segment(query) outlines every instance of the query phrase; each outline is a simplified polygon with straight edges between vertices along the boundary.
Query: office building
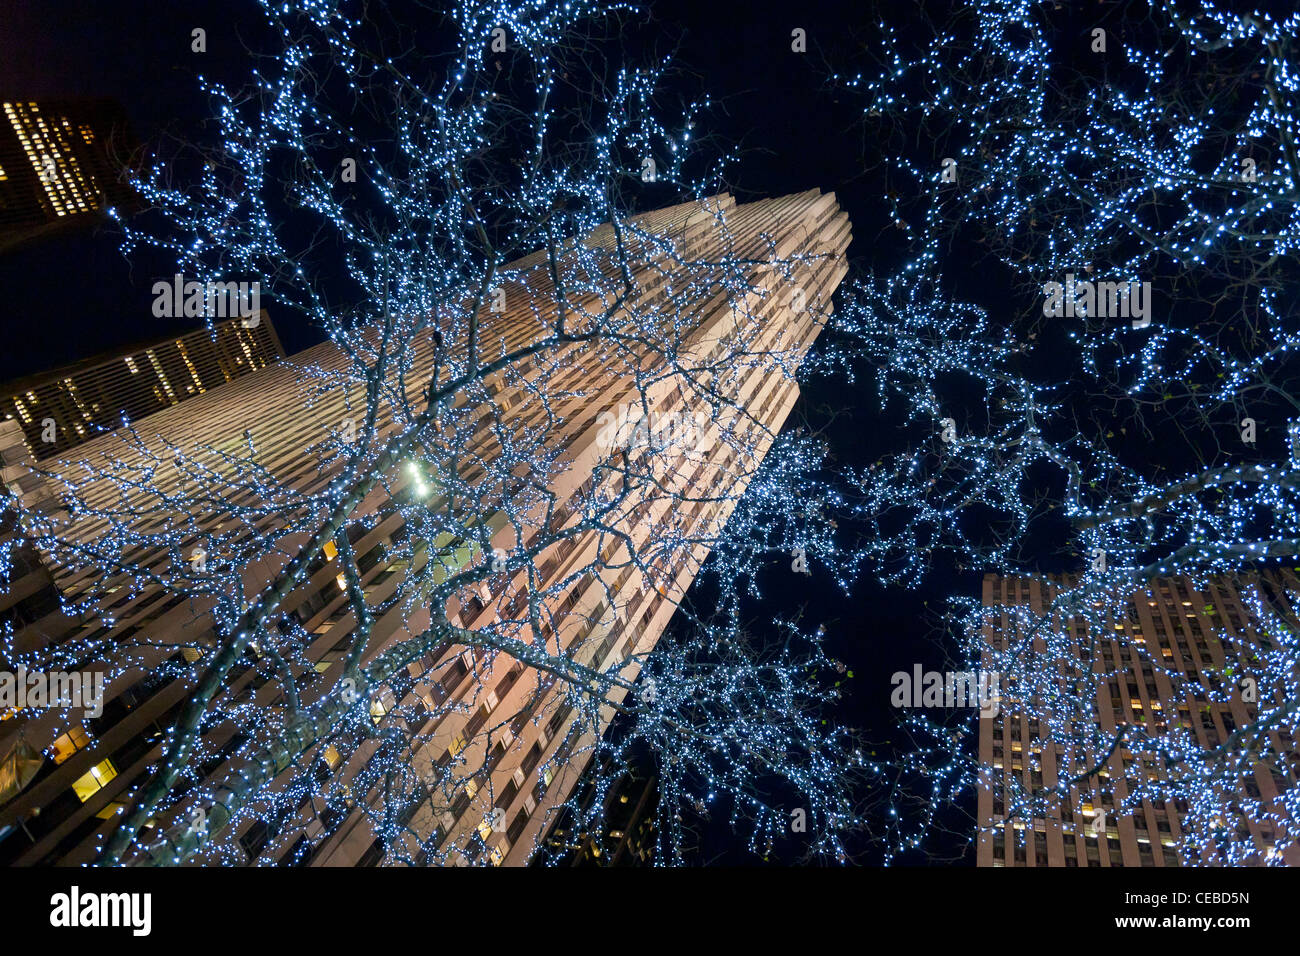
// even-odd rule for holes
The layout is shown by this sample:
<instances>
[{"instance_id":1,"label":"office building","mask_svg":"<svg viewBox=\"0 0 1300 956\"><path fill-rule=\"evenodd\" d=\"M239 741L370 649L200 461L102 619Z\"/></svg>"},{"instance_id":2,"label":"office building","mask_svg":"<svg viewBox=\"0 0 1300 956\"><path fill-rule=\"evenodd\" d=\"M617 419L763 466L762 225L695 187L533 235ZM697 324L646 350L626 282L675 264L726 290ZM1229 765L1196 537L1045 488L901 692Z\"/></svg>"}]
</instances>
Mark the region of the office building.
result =
<instances>
[{"instance_id":1,"label":"office building","mask_svg":"<svg viewBox=\"0 0 1300 956\"><path fill-rule=\"evenodd\" d=\"M481 515L495 549L516 554L542 532L576 528L594 497L622 485L608 470L607 417L645 398L653 420L704 422L697 442L675 458L634 442L624 449L635 467L654 468L661 492L644 485L615 520L620 536L588 530L558 538L530 563L454 595L443 610L452 623L477 631L497 621L525 621L534 595L546 645L598 671L624 660L623 678L635 681L640 656L651 651L709 553L706 542L725 523L800 395L791 374L825 324L834 290L845 274L850 225L832 195L815 191L740 205L727 194L646 214L636 224L657 239L633 243L630 262L639 314L672 323L679 355L699 371L694 383L678 373L643 378L663 361L634 347L580 341L491 374L483 404L462 395L446 412L445 434L462 443L466 482L482 481L507 439L530 443L507 458L545 487L554 507L524 509L517 526L491 504L522 485L483 488ZM209 842L186 863L232 865L525 864L586 768L592 742L628 692L621 687L586 709L567 683L507 655L443 640L395 672L369 705L376 729L394 729L409 745L400 760L431 780L424 793L385 796L383 736L341 743L318 738L233 820L227 839ZM0 798L0 864L31 865L90 862L161 751L162 740L193 688L192 664L215 639L211 600L156 587L129 587L84 562L55 562L28 545L0 606L19 651L84 635L131 648L139 665L112 680L102 716L70 724L57 712L28 712L0 721L0 758L30 771L32 749L44 756L40 769ZM329 341L155 412L135 427L150 448L178 445L219 472L221 451L248 448L258 464L303 495L318 494L333 477L314 451L357 417L358 400L349 358ZM430 608L391 602L412 567L460 549L450 535L421 540L398 503L441 494L413 460L396 469L357 505L346 533L373 620L362 663L384 660L429 630ZM340 680L357 629L337 546L313 556L305 578L279 606L307 635L313 694L323 694ZM557 316L546 252L511 263L504 310L481 312L483 341L514 349L548 333ZM189 800L247 765L257 740L248 724L221 721L206 729L191 772L140 839L147 845L188 821ZM219 700L276 719L293 707L262 650L252 645L228 676ZM21 447L11 443L5 479L31 509L59 514L58 486L25 473ZM278 538L275 557L240 568L247 594L256 594L307 541L299 534ZM147 466L148 454L111 433L87 440L75 455ZM410 342L416 368L432 368L442 340L429 330ZM60 598L101 595L96 613L70 620L60 612ZM107 533L104 517L84 516L67 533L90 542ZM724 261L709 278L680 281L681 262ZM740 269L755 287L740 302L729 296L724 278ZM605 226L584 242L606 252L629 239ZM186 476L157 468L155 493L179 490ZM381 438L401 432L386 404L375 422ZM227 488L233 501L257 502L254 484ZM135 532L146 535L169 515L141 515ZM275 511L269 508L255 534L276 538ZM402 830L387 844L376 832L376 818ZM174 557L144 553L137 560L163 569ZM701 389L726 395L730 403L713 410ZM676 280L676 306L656 312ZM728 358L743 342L745 359Z\"/></svg>"},{"instance_id":2,"label":"office building","mask_svg":"<svg viewBox=\"0 0 1300 956\"><path fill-rule=\"evenodd\" d=\"M123 110L108 100L7 100L0 103L0 237L0 251L59 229L92 222L110 206L127 206L133 202L131 191L121 182L120 169L129 162L129 152L135 147Z\"/></svg>"},{"instance_id":3,"label":"office building","mask_svg":"<svg viewBox=\"0 0 1300 956\"><path fill-rule=\"evenodd\" d=\"M1018 688L1006 686L997 713L980 716L977 866L1077 866L1176 867L1202 862L1184 859L1180 847L1189 808L1185 800L1152 801L1126 812L1122 806L1135 781L1158 778L1169 770L1130 733L1111 753L1080 753L1075 768L1097 766L1097 773L1071 783L1077 772L1066 772L1061 740L1017 703ZM1268 649L1268 638L1252 625L1247 589L1263 587L1274 610L1293 621L1300 580L1291 569L1216 578L1202 590L1185 577L1156 577L1147 591L1131 595L1104 634L1090 634L1087 624L1072 618L1053 627L1069 626L1078 652L1080 673L1095 672L1097 714L1105 740L1113 740L1128 724L1160 737L1174 725L1191 730L1201 748L1211 751L1252 720L1253 703L1240 693L1214 700L1210 695L1223 689L1225 675L1249 676L1255 654ZM985 575L982 601L989 608L1002 608L1000 622L987 633L991 648L1004 648L1021 633L1025 622L1011 610L1026 605L1035 616L1046 613L1059 586L1036 580ZM1281 762L1258 761L1243 776L1240 793L1270 801L1296 787L1300 772L1294 727L1269 734ZM1223 823L1254 844L1257 863L1277 852L1272 827L1233 808L1232 793L1223 794ZM1049 792L1045 813L1010 812L1019 797L1010 783L1018 777L1021 794Z\"/></svg>"},{"instance_id":4,"label":"office building","mask_svg":"<svg viewBox=\"0 0 1300 956\"><path fill-rule=\"evenodd\" d=\"M265 309L255 317L227 319L183 334L166 336L107 355L96 356L66 367L0 385L0 415L16 422L23 432L31 452L38 461L66 452L94 436L120 428L124 420L135 423L158 411L259 370L283 358L285 354Z\"/></svg>"},{"instance_id":5,"label":"office building","mask_svg":"<svg viewBox=\"0 0 1300 956\"><path fill-rule=\"evenodd\" d=\"M601 768L599 779L591 766L575 790L569 804L587 811L593 807L598 797L597 779L607 782L599 826L588 826L581 823L576 812L568 807L562 810L544 838L545 853L539 852L534 857L534 864L565 865L576 867L626 867L651 865L654 860L658 798L657 778L652 770L637 764L621 773L607 765Z\"/></svg>"}]
</instances>

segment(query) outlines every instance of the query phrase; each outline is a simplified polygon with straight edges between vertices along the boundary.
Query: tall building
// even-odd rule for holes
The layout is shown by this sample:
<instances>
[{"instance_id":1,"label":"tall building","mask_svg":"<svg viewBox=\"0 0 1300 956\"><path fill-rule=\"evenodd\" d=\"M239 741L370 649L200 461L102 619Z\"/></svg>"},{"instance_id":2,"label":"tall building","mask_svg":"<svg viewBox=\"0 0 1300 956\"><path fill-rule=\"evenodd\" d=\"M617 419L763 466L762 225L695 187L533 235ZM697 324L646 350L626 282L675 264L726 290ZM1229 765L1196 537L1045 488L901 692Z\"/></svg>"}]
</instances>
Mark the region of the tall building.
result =
<instances>
[{"instance_id":1,"label":"tall building","mask_svg":"<svg viewBox=\"0 0 1300 956\"><path fill-rule=\"evenodd\" d=\"M202 328L180 335L170 335L108 355L92 357L76 364L0 385L0 414L18 423L35 458L41 460L64 452L99 434L120 428L124 417L134 423L160 410L264 368L284 357L283 349L265 310L246 320L238 318L215 322L212 329Z\"/></svg>"},{"instance_id":2,"label":"tall building","mask_svg":"<svg viewBox=\"0 0 1300 956\"><path fill-rule=\"evenodd\" d=\"M616 521L618 537L588 529L560 538L523 567L456 594L443 609L451 622L474 631L497 621L526 621L531 595L537 595L544 643L597 670L624 660L623 676L635 681L641 654L651 651L710 550L704 543L724 524L799 396L792 371L825 324L832 293L845 274L850 224L832 196L811 192L739 205L727 194L638 216L638 226L659 238L635 244L630 264L641 314L667 322L696 375L654 374L656 357L637 348L581 341L492 375L482 406L461 396L447 414L459 424L468 476L480 480L508 435L535 443L505 459L542 474L552 507L508 516L490 504L515 491L502 483L481 490L493 548L516 554L543 530L576 529L596 496L627 488L601 464L612 461L607 422L645 401L655 421L695 421L700 408L714 408L689 455L649 455L649 445L623 448L630 466L656 469ZM294 759L255 762L248 729L225 720L206 728L188 779L140 837L147 846L185 826L189 793L212 789L241 771L273 773L279 801L253 802L233 819L225 851L209 842L188 862L343 866L428 861L430 847L452 864L523 865L585 770L596 731L567 684L508 655L443 641L393 673L369 709L377 729L399 728L414 768L455 768L456 790L431 782L413 799L389 800L373 769L386 754L382 736L349 742L316 741ZM0 720L0 757L12 770L8 790L0 793L0 864L86 863L116 826L117 814L159 756L164 736L194 686L193 663L213 637L213 619L202 599L155 587L128 587L78 561L56 564L26 544L17 550L0 618L15 625L18 650L89 636L130 647L139 665L110 681L102 715L75 723L53 711L29 711ZM356 393L343 387L352 361L332 343L325 343L148 416L135 430L150 446L182 446L220 472L220 449L247 446L278 481L311 495L332 480L311 450L357 415ZM448 535L422 540L395 503L436 496L413 461L389 474L356 508L347 535L373 622L362 663L384 662L429 629L430 608L387 604L412 565L467 560L465 543ZM340 681L357 627L336 545L313 556L305 578L281 604L312 638L305 648L318 701ZM481 312L483 339L513 349L550 332L558 313L544 251L504 267L512 279L503 312ZM274 718L290 705L261 650L252 645L231 672L219 699ZM6 457L6 481L31 508L59 513L58 473L42 479ZM150 469L153 458L115 433L89 439L76 454ZM241 568L246 594L258 594L307 539L279 539L274 558ZM619 275L611 249L629 239L606 226L584 240ZM76 620L62 616L59 597L102 594L97 612ZM411 342L417 368L432 368L442 339L427 331ZM154 467L147 495L177 491L186 477ZM388 857L369 814L389 818L403 833ZM89 542L106 533L103 518L83 517L69 534ZM738 303L724 283L740 269L757 288ZM723 261L714 275L682 279L681 262ZM691 291L689 304L655 310L674 283ZM617 687L599 709L603 728L627 692ZM386 404L375 423L382 437L398 433ZM270 507L256 533L275 538L276 509ZM168 516L144 514L142 534ZM241 486L229 493L257 500L255 488ZM707 397L710 390L730 399L718 409ZM163 568L171 556L137 558Z\"/></svg>"},{"instance_id":3,"label":"tall building","mask_svg":"<svg viewBox=\"0 0 1300 956\"><path fill-rule=\"evenodd\" d=\"M133 143L123 110L109 100L0 101L0 246L1 250L55 229L88 221L107 208L132 202L132 194L119 180L119 167L127 162Z\"/></svg>"},{"instance_id":4,"label":"tall building","mask_svg":"<svg viewBox=\"0 0 1300 956\"><path fill-rule=\"evenodd\" d=\"M1054 627L1069 627L1077 648L1096 647L1094 653L1078 650L1080 672L1112 675L1098 682L1096 713L1108 741L1127 723L1157 736L1168 732L1172 724L1192 730L1201 748L1212 749L1228 741L1233 731L1252 722L1251 703L1237 693L1216 701L1209 695L1223 689L1225 674L1234 680L1251 673L1251 659L1270 644L1254 626L1243 591L1259 582L1267 591L1270 605L1289 620L1300 620L1295 603L1300 594L1300 577L1288 569L1235 578L1221 577L1199 591L1187 577L1155 578L1147 591L1131 595L1105 634L1090 634L1087 625L1072 618ZM1050 796L1044 815L1008 812L1016 797L1010 781L1018 776L1022 794L1060 787L1074 778L1064 771L1062 745L1045 725L1017 706L1015 687L1007 687L997 714L980 713L977 866L1078 866L1173 867L1198 863L1181 858L1179 848L1189 807L1182 799L1154 803L1148 799L1129 813L1120 809L1135 780L1160 778L1168 770L1127 738L1109 754L1089 754L1084 765L1098 765L1098 773L1064 787L1066 796ZM1004 609L987 636L992 648L1003 648L1022 635L1024 621L1009 610L1021 605L1042 616L1050 606L1056 591L1039 581L987 574L983 583L983 604ZM1294 727L1269 734L1281 764L1260 761L1243 775L1240 793L1271 800L1298 786L1300 762ZM1223 820L1253 842L1260 860L1276 851L1272 827L1233 809L1232 794L1223 795Z\"/></svg>"},{"instance_id":5,"label":"tall building","mask_svg":"<svg viewBox=\"0 0 1300 956\"><path fill-rule=\"evenodd\" d=\"M533 863L556 863L577 867L622 867L651 865L655 849L655 813L658 803L657 779L653 771L637 765L620 776L607 765L601 774L606 778L617 777L605 794L599 831L583 827L572 810L567 808L561 812L546 834L544 842L546 853L538 853ZM570 803L586 810L593 806L597 798L596 778L590 769L575 789Z\"/></svg>"}]
</instances>

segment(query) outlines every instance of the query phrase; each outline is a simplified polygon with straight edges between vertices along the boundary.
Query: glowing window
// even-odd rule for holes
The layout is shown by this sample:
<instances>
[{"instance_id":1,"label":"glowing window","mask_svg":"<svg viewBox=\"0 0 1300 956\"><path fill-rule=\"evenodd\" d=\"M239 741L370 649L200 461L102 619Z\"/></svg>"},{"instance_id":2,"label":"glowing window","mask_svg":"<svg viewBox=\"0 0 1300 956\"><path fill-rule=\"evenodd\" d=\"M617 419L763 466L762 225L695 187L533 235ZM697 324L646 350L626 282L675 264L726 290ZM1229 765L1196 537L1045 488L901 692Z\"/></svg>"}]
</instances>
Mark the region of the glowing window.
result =
<instances>
[{"instance_id":1,"label":"glowing window","mask_svg":"<svg viewBox=\"0 0 1300 956\"><path fill-rule=\"evenodd\" d=\"M71 785L81 802L85 802L100 789L117 776L117 772L111 760L106 759L96 766Z\"/></svg>"},{"instance_id":2,"label":"glowing window","mask_svg":"<svg viewBox=\"0 0 1300 956\"><path fill-rule=\"evenodd\" d=\"M111 801L104 806L95 816L99 819L107 820L111 819L125 811L126 805L125 801Z\"/></svg>"},{"instance_id":3,"label":"glowing window","mask_svg":"<svg viewBox=\"0 0 1300 956\"><path fill-rule=\"evenodd\" d=\"M53 742L51 756L57 766L78 751L86 747L90 741L90 737L83 727L79 725L71 728Z\"/></svg>"}]
</instances>

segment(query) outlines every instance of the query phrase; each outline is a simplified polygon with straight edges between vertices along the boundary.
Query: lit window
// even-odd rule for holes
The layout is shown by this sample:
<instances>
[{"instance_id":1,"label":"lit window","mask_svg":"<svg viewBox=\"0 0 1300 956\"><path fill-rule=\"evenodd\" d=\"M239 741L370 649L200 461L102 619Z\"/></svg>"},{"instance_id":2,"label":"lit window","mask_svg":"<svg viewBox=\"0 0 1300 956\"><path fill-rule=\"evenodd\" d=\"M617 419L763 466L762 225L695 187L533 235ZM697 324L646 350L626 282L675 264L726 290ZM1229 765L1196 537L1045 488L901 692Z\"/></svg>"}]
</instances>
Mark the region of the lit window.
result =
<instances>
[{"instance_id":1,"label":"lit window","mask_svg":"<svg viewBox=\"0 0 1300 956\"><path fill-rule=\"evenodd\" d=\"M336 769L341 761L341 755L335 746L331 744L327 746L323 754L325 760L331 769Z\"/></svg>"},{"instance_id":2,"label":"lit window","mask_svg":"<svg viewBox=\"0 0 1300 956\"><path fill-rule=\"evenodd\" d=\"M117 772L111 761L107 759L94 767L74 783L72 787L80 800L84 803L105 785L117 776Z\"/></svg>"},{"instance_id":3,"label":"lit window","mask_svg":"<svg viewBox=\"0 0 1300 956\"><path fill-rule=\"evenodd\" d=\"M90 737L83 727L79 725L71 728L53 742L51 756L57 766L78 751L86 747L90 741Z\"/></svg>"},{"instance_id":4,"label":"lit window","mask_svg":"<svg viewBox=\"0 0 1300 956\"><path fill-rule=\"evenodd\" d=\"M104 806L95 816L100 819L107 820L111 819L125 810L126 804L124 801L111 801Z\"/></svg>"},{"instance_id":5,"label":"lit window","mask_svg":"<svg viewBox=\"0 0 1300 956\"><path fill-rule=\"evenodd\" d=\"M337 547L333 541L327 541L324 545L323 550L328 560L334 560L337 555Z\"/></svg>"},{"instance_id":6,"label":"lit window","mask_svg":"<svg viewBox=\"0 0 1300 956\"><path fill-rule=\"evenodd\" d=\"M174 403L176 400L174 392L171 385L168 380L162 366L153 351L149 349L146 353L167 395Z\"/></svg>"}]
</instances>

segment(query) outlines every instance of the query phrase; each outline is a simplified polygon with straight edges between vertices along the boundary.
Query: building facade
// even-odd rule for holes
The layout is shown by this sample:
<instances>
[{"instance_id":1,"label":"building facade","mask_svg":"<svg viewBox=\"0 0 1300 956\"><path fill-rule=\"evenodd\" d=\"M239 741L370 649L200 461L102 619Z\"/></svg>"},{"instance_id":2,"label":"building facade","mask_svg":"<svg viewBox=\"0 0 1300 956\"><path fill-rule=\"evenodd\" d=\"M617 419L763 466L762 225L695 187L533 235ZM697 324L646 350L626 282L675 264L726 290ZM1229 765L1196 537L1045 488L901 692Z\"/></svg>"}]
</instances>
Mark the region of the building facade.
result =
<instances>
[{"instance_id":1,"label":"building facade","mask_svg":"<svg viewBox=\"0 0 1300 956\"><path fill-rule=\"evenodd\" d=\"M39 102L14 100L0 102L0 241L1 250L55 229L90 221L109 207L131 203L132 193L119 182L119 167L125 163L132 143L124 111L117 104L106 100L43 100Z\"/></svg>"},{"instance_id":2,"label":"building facade","mask_svg":"<svg viewBox=\"0 0 1300 956\"><path fill-rule=\"evenodd\" d=\"M689 311L666 316L680 332L679 352L705 371L703 383L666 375L647 384L638 380L646 357L584 343L494 374L484 408L459 403L451 412L473 426L464 451L468 460L493 461L508 426L520 435L546 427L537 455L547 461L546 489L555 506L517 523L499 512L486 516L494 547L507 552L527 546L542 528L573 528L600 484L596 468L611 457L606 430L623 406L648 403L662 421L696 421L704 387L724 392L732 409L705 422L691 455L671 463L656 479L665 494L647 492L619 523L623 545L595 531L563 537L523 568L453 597L444 610L450 622L470 630L521 615L533 588L545 588L544 640L585 666L599 670L627 660L623 674L635 680L641 656L651 651L710 550L704 543L723 526L799 396L790 374L824 326L832 293L845 275L850 226L833 195L811 192L740 205L727 195L638 216L638 226L673 243L636 264L640 301L664 295L686 258L735 257L765 291L749 295L742 311L719 284L700 288ZM236 814L225 847L204 846L187 863L346 866L428 862L430 845L451 864L524 865L585 770L597 725L579 717L565 683L507 655L442 641L394 672L370 707L377 728L400 726L412 767L459 768L457 792L432 792L390 805L403 836L386 844L373 825L388 801L367 770L382 754L382 736L343 747L321 739L286 766L275 763L273 790L295 795L269 812ZM102 716L70 726L57 713L25 713L0 722L0 756L29 776L0 795L0 863L11 865L79 864L92 860L134 787L140 786L194 685L187 665L211 639L214 624L199 600L163 589L119 589L95 567L49 563L26 543L0 608L14 626L16 649L82 635L149 636L138 667L111 680ZM179 442L194 449L255 448L259 465L309 495L331 480L305 450L358 413L347 389L323 387L304 403L303 377L326 382L350 360L327 342L152 414L135 428L146 441ZM377 608L363 661L379 662L429 629L430 610L388 605L411 565L458 546L439 539L393 556L413 535L395 498L429 493L416 469L401 468L357 505L348 535L368 607ZM327 686L341 678L357 624L357 611L344 592L337 548L328 546L308 566L307 577L281 605L312 638L305 651ZM556 306L544 252L505 267L519 278L502 313L484 312L485 336L508 347L529 342L552 327ZM249 765L248 734L228 721L209 728L185 792L210 789ZM222 687L223 698L271 714L285 710L284 690L253 647ZM13 462L5 480L29 507L58 512L58 490ZM82 458L110 453L129 464L136 452L116 432L91 439L76 450ZM97 594L105 590L99 612L74 621L60 615L58 596ZM184 793L143 833L142 842L171 833L187 819ZM279 568L259 565L242 570L247 593L259 593ZM428 368L443 343L427 333L413 345ZM103 519L84 518L74 527L87 541L106 532ZM617 687L598 711L605 727L627 691ZM621 240L605 226L585 242L604 249ZM742 331L750 361L723 362ZM277 541L285 556L304 548L302 535ZM375 422L381 436L398 430L385 413ZM796 261L779 275L765 261ZM184 477L158 474L163 491ZM660 546L667 536L687 543L671 551ZM632 442L627 454L638 460L648 451ZM32 751L43 758L32 774ZM626 560L633 545L641 563Z\"/></svg>"},{"instance_id":3,"label":"building facade","mask_svg":"<svg viewBox=\"0 0 1300 956\"><path fill-rule=\"evenodd\" d=\"M165 337L106 356L98 356L67 367L0 385L0 415L19 424L34 457L39 461L65 452L100 434L120 428L124 418L133 423L168 407L266 367L284 357L284 350L264 309L254 317L221 320L182 335Z\"/></svg>"},{"instance_id":4,"label":"building facade","mask_svg":"<svg viewBox=\"0 0 1300 956\"><path fill-rule=\"evenodd\" d=\"M534 864L553 863L575 867L631 867L652 865L654 859L656 835L656 811L659 796L656 777L652 769L636 765L617 777L605 796L601 827L597 830L582 828L573 812L567 809L559 814L544 838L545 854L539 852L534 858ZM585 808L591 807L597 799L595 780L589 770L574 792L573 804ZM615 777L616 771L606 768L605 778Z\"/></svg>"},{"instance_id":5,"label":"building facade","mask_svg":"<svg viewBox=\"0 0 1300 956\"><path fill-rule=\"evenodd\" d=\"M1188 805L1181 799L1155 803L1147 799L1129 813L1120 809L1134 781L1167 772L1127 738L1110 753L1088 757L1098 772L1073 783L1063 769L1063 750L1048 728L1016 705L1014 687L1009 687L996 714L982 712L979 721L978 866L1173 867L1191 864L1179 851ZM1300 578L1290 568L1248 577L1218 579L1200 591L1185 577L1154 578L1149 591L1132 595L1105 634L1091 635L1085 623L1068 620L1077 647L1096 646L1091 662L1081 650L1079 669L1109 676L1097 682L1096 709L1106 740L1130 724L1158 737L1175 725L1192 730L1200 747L1210 750L1226 742L1235 730L1251 723L1253 702L1236 693L1217 701L1209 695L1224 688L1224 676L1251 674L1250 660L1269 643L1253 626L1243 589L1263 581L1276 609L1290 620L1299 620L1293 602L1300 593ZM990 647L1003 649L1024 625L1009 610L1024 605L1036 615L1046 614L1056 592L1042 581L985 575L982 600L986 607L1005 609L987 635ZM1276 753L1288 756L1274 766L1260 760L1243 778L1240 792L1269 801L1296 787L1300 771L1294 728L1270 734ZM1272 826L1231 809L1232 794L1223 795L1224 819L1255 845L1260 860L1274 851ZM1010 784L1017 777L1021 794L1061 788L1065 793L1049 795L1045 814L1009 813L1016 795Z\"/></svg>"}]
</instances>

